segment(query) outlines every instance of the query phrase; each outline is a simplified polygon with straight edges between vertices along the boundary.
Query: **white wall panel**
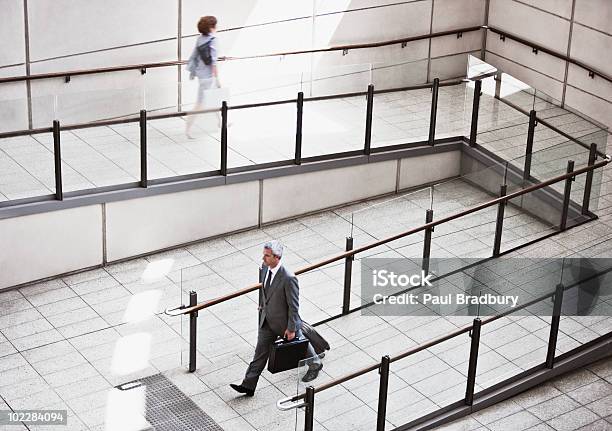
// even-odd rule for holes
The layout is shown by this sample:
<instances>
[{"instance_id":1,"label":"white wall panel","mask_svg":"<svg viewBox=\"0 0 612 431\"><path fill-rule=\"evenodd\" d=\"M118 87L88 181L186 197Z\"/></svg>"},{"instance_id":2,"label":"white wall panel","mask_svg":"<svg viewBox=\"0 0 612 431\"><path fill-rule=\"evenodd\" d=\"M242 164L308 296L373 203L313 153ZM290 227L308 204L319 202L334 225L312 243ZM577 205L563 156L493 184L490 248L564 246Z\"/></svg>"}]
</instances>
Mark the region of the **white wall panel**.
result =
<instances>
[{"instance_id":1,"label":"white wall panel","mask_svg":"<svg viewBox=\"0 0 612 431\"><path fill-rule=\"evenodd\" d=\"M387 67L384 65L377 65L377 69L373 71L373 82L377 90L381 89L406 86L422 84L427 82L427 59L416 61L404 64Z\"/></svg>"},{"instance_id":2,"label":"white wall panel","mask_svg":"<svg viewBox=\"0 0 612 431\"><path fill-rule=\"evenodd\" d=\"M607 126L612 128L612 103L606 101L574 88L569 85L566 90L566 104Z\"/></svg>"},{"instance_id":3,"label":"white wall panel","mask_svg":"<svg viewBox=\"0 0 612 431\"><path fill-rule=\"evenodd\" d=\"M432 80L437 77L442 80L460 77L466 75L468 54L461 54L437 58L432 58L430 64L430 79ZM480 51L470 53L478 58L480 55Z\"/></svg>"},{"instance_id":4,"label":"white wall panel","mask_svg":"<svg viewBox=\"0 0 612 431\"><path fill-rule=\"evenodd\" d=\"M522 2L544 10L553 14L558 15L567 19L571 19L572 1L574 0L521 0Z\"/></svg>"},{"instance_id":5,"label":"white wall panel","mask_svg":"<svg viewBox=\"0 0 612 431\"><path fill-rule=\"evenodd\" d=\"M92 266L102 264L102 210L100 205L48 212L21 217L0 220L0 236L2 243L0 250L0 288L3 288Z\"/></svg>"},{"instance_id":6,"label":"white wall panel","mask_svg":"<svg viewBox=\"0 0 612 431\"><path fill-rule=\"evenodd\" d=\"M522 65L504 59L488 51L486 52L486 62L493 65L503 72L507 73L531 86L540 90L558 100L561 100L563 89L563 83L538 72L529 69Z\"/></svg>"},{"instance_id":7,"label":"white wall panel","mask_svg":"<svg viewBox=\"0 0 612 431\"><path fill-rule=\"evenodd\" d=\"M318 17L315 23L315 46L340 45L344 44L380 41L429 33L431 14L431 4L427 1L390 6L376 9Z\"/></svg>"},{"instance_id":8,"label":"white wall panel","mask_svg":"<svg viewBox=\"0 0 612 431\"><path fill-rule=\"evenodd\" d=\"M33 61L43 59L150 41L177 36L178 5L176 0L106 0L39 0L28 2L30 41L30 54Z\"/></svg>"},{"instance_id":9,"label":"white wall panel","mask_svg":"<svg viewBox=\"0 0 612 431\"><path fill-rule=\"evenodd\" d=\"M404 189L456 176L460 174L461 150L447 152L416 157L406 158L401 160L400 176L399 185L400 189ZM428 169L422 169L425 165Z\"/></svg>"},{"instance_id":10,"label":"white wall panel","mask_svg":"<svg viewBox=\"0 0 612 431\"><path fill-rule=\"evenodd\" d=\"M571 51L570 56L575 59L579 60L612 76L612 37L585 27L581 25L575 25L573 29Z\"/></svg>"},{"instance_id":11,"label":"white wall panel","mask_svg":"<svg viewBox=\"0 0 612 431\"><path fill-rule=\"evenodd\" d=\"M211 0L207 1L195 0L182 0L182 35L197 34L197 22L201 16L210 15L216 16L218 20L218 30L227 29L307 16L312 15L312 0Z\"/></svg>"},{"instance_id":12,"label":"white wall panel","mask_svg":"<svg viewBox=\"0 0 612 431\"><path fill-rule=\"evenodd\" d=\"M541 52L537 54L533 53L532 48L506 38L503 42L496 33L489 32L487 36L487 50L505 58L529 67L530 68L559 80L563 80L565 75L565 61Z\"/></svg>"},{"instance_id":13,"label":"white wall panel","mask_svg":"<svg viewBox=\"0 0 612 431\"><path fill-rule=\"evenodd\" d=\"M263 190L263 207L262 222L269 222L313 211L394 191L396 182L397 161L386 161L382 162L297 175L268 179L264 181Z\"/></svg>"},{"instance_id":14,"label":"white wall panel","mask_svg":"<svg viewBox=\"0 0 612 431\"><path fill-rule=\"evenodd\" d=\"M255 226L258 222L259 198L259 183L255 181L245 183L156 196L107 204L106 211L107 254L109 261L125 258L228 232Z\"/></svg>"},{"instance_id":15,"label":"white wall panel","mask_svg":"<svg viewBox=\"0 0 612 431\"><path fill-rule=\"evenodd\" d=\"M0 132L4 132L27 129L28 128L27 99L27 92L25 82L17 82L13 83L8 83L0 85ZM12 67L0 68L0 78L19 75L25 75L25 66L16 66Z\"/></svg>"},{"instance_id":16,"label":"white wall panel","mask_svg":"<svg viewBox=\"0 0 612 431\"><path fill-rule=\"evenodd\" d=\"M574 18L575 22L612 34L612 6L610 0L576 0L575 13Z\"/></svg>"},{"instance_id":17,"label":"white wall panel","mask_svg":"<svg viewBox=\"0 0 612 431\"><path fill-rule=\"evenodd\" d=\"M605 99L612 102L612 84L605 80L599 77L590 78L587 71L580 67L570 64L568 72L568 84Z\"/></svg>"},{"instance_id":18,"label":"white wall panel","mask_svg":"<svg viewBox=\"0 0 612 431\"><path fill-rule=\"evenodd\" d=\"M3 23L0 27L0 66L17 64L25 62L25 45L24 22L23 12L24 12L23 0L0 0L0 9Z\"/></svg>"},{"instance_id":19,"label":"white wall panel","mask_svg":"<svg viewBox=\"0 0 612 431\"><path fill-rule=\"evenodd\" d=\"M480 32L470 32L468 33L464 33L460 39L455 35L451 35L432 39L431 48L431 58L464 52L480 50L482 43L482 36Z\"/></svg>"},{"instance_id":20,"label":"white wall panel","mask_svg":"<svg viewBox=\"0 0 612 431\"><path fill-rule=\"evenodd\" d=\"M390 5L392 4L399 3L397 0L315 0L316 13L319 14L343 11L371 7ZM415 2L429 3L433 0L415 0ZM312 0L305 0L304 3L310 3Z\"/></svg>"},{"instance_id":21,"label":"white wall panel","mask_svg":"<svg viewBox=\"0 0 612 431\"><path fill-rule=\"evenodd\" d=\"M462 27L478 26L484 24L485 0L435 0L434 4L433 19L433 32L437 32L455 29Z\"/></svg>"},{"instance_id":22,"label":"white wall panel","mask_svg":"<svg viewBox=\"0 0 612 431\"><path fill-rule=\"evenodd\" d=\"M567 46L569 30L569 21L563 19L527 6L517 2L506 0L491 0L489 12L489 25L505 30L510 33L518 35L526 39L548 47L564 54L567 50Z\"/></svg>"}]
</instances>

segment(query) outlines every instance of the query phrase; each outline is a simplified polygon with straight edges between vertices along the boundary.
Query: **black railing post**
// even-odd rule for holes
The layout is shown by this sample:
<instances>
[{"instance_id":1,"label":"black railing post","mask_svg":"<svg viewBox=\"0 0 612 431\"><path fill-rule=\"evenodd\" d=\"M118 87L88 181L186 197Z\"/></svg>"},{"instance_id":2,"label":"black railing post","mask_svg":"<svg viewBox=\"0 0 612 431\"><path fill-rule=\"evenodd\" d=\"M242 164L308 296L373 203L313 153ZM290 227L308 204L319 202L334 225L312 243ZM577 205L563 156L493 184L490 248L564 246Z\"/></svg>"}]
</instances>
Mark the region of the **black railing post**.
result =
<instances>
[{"instance_id":1,"label":"black railing post","mask_svg":"<svg viewBox=\"0 0 612 431\"><path fill-rule=\"evenodd\" d=\"M197 341L197 323L198 311L190 313L190 332L189 355L189 372L194 372L196 369L196 363ZM189 294L189 306L193 306L197 305L197 293L192 290Z\"/></svg>"},{"instance_id":2,"label":"black railing post","mask_svg":"<svg viewBox=\"0 0 612 431\"><path fill-rule=\"evenodd\" d=\"M429 228L425 229L424 238L423 255L422 268L426 275L429 273L430 256L431 248L432 233L434 230L433 226ZM431 223L433 220L433 210L429 208L426 212L426 223Z\"/></svg>"},{"instance_id":3,"label":"black railing post","mask_svg":"<svg viewBox=\"0 0 612 431\"><path fill-rule=\"evenodd\" d=\"M480 80L476 80L475 83L472 112L471 127L469 145L471 146L475 146L476 142L478 127L478 122L479 106L481 93L482 81Z\"/></svg>"},{"instance_id":4,"label":"black railing post","mask_svg":"<svg viewBox=\"0 0 612 431\"><path fill-rule=\"evenodd\" d=\"M354 258L354 254L345 258L344 290L343 293L342 314L345 315L349 313L350 307L350 299L352 279L352 265ZM353 237L346 237L346 251L351 251L353 248Z\"/></svg>"},{"instance_id":5,"label":"black railing post","mask_svg":"<svg viewBox=\"0 0 612 431\"><path fill-rule=\"evenodd\" d=\"M564 290L563 284L556 285L556 290L554 296L554 302L548 346L546 362L546 368L552 369L554 365L555 355L558 335Z\"/></svg>"},{"instance_id":6,"label":"black railing post","mask_svg":"<svg viewBox=\"0 0 612 431\"><path fill-rule=\"evenodd\" d=\"M148 186L147 159L147 111L143 109L140 112L139 126L140 130L140 186L145 188Z\"/></svg>"},{"instance_id":7,"label":"black railing post","mask_svg":"<svg viewBox=\"0 0 612 431\"><path fill-rule=\"evenodd\" d=\"M533 145L535 129L537 125L536 111L531 109L529 116L529 122L527 139L525 157L523 179L525 180L529 180L532 160Z\"/></svg>"},{"instance_id":8,"label":"black railing post","mask_svg":"<svg viewBox=\"0 0 612 431\"><path fill-rule=\"evenodd\" d=\"M498 206L497 217L495 231L494 243L493 252L493 257L497 257L500 255L502 234L503 232L503 227L505 207L507 205L507 201L501 201ZM507 184L500 185L500 197L506 196L507 191Z\"/></svg>"},{"instance_id":9,"label":"black railing post","mask_svg":"<svg viewBox=\"0 0 612 431\"><path fill-rule=\"evenodd\" d=\"M365 128L365 135L364 154L368 156L371 152L371 139L372 129L373 111L374 91L374 87L373 83L368 85L367 96L366 123Z\"/></svg>"},{"instance_id":10,"label":"black railing post","mask_svg":"<svg viewBox=\"0 0 612 431\"><path fill-rule=\"evenodd\" d=\"M295 159L294 163L297 165L301 165L302 141L302 133L303 111L303 100L304 96L303 92L299 92L297 98L297 117L296 132L295 155Z\"/></svg>"},{"instance_id":11,"label":"black railing post","mask_svg":"<svg viewBox=\"0 0 612 431\"><path fill-rule=\"evenodd\" d=\"M315 391L313 386L309 386L306 388L305 399L306 406L305 411L305 416L304 431L312 431L314 422L314 413Z\"/></svg>"},{"instance_id":12,"label":"black railing post","mask_svg":"<svg viewBox=\"0 0 612 431\"><path fill-rule=\"evenodd\" d=\"M495 80L495 96L493 96L497 99L500 99L501 95L501 89L503 74L499 69L496 73L494 80Z\"/></svg>"},{"instance_id":13,"label":"black railing post","mask_svg":"<svg viewBox=\"0 0 612 431\"><path fill-rule=\"evenodd\" d=\"M382 357L379 371L380 375L379 390L378 404L377 417L377 431L384 431L385 429L386 408L387 404L388 387L390 358L388 355Z\"/></svg>"},{"instance_id":14,"label":"black railing post","mask_svg":"<svg viewBox=\"0 0 612 431\"><path fill-rule=\"evenodd\" d=\"M223 100L221 111L222 122L221 129L221 162L220 171L221 175L226 176L227 174L227 162L228 150L227 135L228 113L228 109L227 102Z\"/></svg>"},{"instance_id":15,"label":"black railing post","mask_svg":"<svg viewBox=\"0 0 612 431\"><path fill-rule=\"evenodd\" d=\"M55 184L55 196L56 200L63 201L62 169L61 162L61 148L60 141L61 143L60 132L60 124L58 120L53 120L53 126L54 158Z\"/></svg>"},{"instance_id":16,"label":"black railing post","mask_svg":"<svg viewBox=\"0 0 612 431\"><path fill-rule=\"evenodd\" d=\"M571 184L575 177L571 176L566 179L565 184L563 204L561 218L560 226L560 230L563 231L566 229L569 206L571 194ZM574 160L569 160L567 165L567 169L566 173L571 173L574 169Z\"/></svg>"},{"instance_id":17,"label":"black railing post","mask_svg":"<svg viewBox=\"0 0 612 431\"><path fill-rule=\"evenodd\" d=\"M467 380L465 402L466 405L473 405L474 392L476 376L478 356L479 345L481 329L481 320L478 318L474 319L471 334L471 344Z\"/></svg>"},{"instance_id":18,"label":"black railing post","mask_svg":"<svg viewBox=\"0 0 612 431\"><path fill-rule=\"evenodd\" d=\"M439 86L439 78L435 78L433 82L432 93L432 102L430 116L429 135L428 144L431 146L434 146L436 125L437 111L438 100Z\"/></svg>"},{"instance_id":19,"label":"black railing post","mask_svg":"<svg viewBox=\"0 0 612 431\"><path fill-rule=\"evenodd\" d=\"M584 215L588 214L590 202L594 171L591 170L586 173L585 187L583 199L582 210L582 214ZM597 156L597 144L593 143L590 145L590 149L588 161L588 165L591 166L595 163Z\"/></svg>"}]
</instances>

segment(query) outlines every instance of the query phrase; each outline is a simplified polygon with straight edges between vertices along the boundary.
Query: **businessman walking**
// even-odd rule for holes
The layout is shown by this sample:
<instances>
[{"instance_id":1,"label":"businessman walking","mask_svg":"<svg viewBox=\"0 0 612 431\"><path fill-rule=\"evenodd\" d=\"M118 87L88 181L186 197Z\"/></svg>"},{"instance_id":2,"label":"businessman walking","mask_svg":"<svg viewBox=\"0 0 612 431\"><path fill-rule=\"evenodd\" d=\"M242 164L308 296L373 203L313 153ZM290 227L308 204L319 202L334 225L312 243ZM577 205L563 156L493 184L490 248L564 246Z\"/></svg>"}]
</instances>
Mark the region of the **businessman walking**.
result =
<instances>
[{"instance_id":1,"label":"businessman walking","mask_svg":"<svg viewBox=\"0 0 612 431\"><path fill-rule=\"evenodd\" d=\"M253 396L260 376L268 360L270 348L279 335L288 340L302 336L302 323L299 313L299 288L296 276L282 265L283 245L278 241L274 240L266 243L263 249L263 264L259 276L262 287L259 292L259 320L258 337L253 359L250 364L240 385L230 384L233 389L249 396ZM315 357L302 381L307 382L315 380L323 366L310 343L307 350L307 357Z\"/></svg>"}]
</instances>

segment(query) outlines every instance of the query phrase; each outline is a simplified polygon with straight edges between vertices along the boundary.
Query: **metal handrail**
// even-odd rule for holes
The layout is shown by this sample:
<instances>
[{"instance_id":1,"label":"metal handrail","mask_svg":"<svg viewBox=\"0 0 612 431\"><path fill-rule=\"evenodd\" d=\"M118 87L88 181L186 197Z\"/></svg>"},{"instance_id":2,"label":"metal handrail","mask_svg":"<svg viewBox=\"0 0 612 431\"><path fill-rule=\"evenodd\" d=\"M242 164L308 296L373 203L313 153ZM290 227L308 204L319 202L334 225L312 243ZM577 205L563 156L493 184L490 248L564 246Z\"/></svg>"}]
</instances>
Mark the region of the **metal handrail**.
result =
<instances>
[{"instance_id":1,"label":"metal handrail","mask_svg":"<svg viewBox=\"0 0 612 431\"><path fill-rule=\"evenodd\" d=\"M605 166L612 160L612 156L606 155L605 159L592 165L588 165L577 170L554 177L550 179L503 196L495 198L490 201L472 207L460 212L431 222L406 231L342 253L299 269L295 271L295 275L299 275L338 261L351 257L357 254L424 230L431 229L438 225L451 221L503 202L504 203L519 196L535 191L556 183ZM261 287L262 283L256 283L226 295L191 306L183 306L166 309L165 314L172 316L176 316L189 314L254 291Z\"/></svg>"},{"instance_id":2,"label":"metal handrail","mask_svg":"<svg viewBox=\"0 0 612 431\"><path fill-rule=\"evenodd\" d=\"M471 32L481 30L483 26L473 26L445 31L391 40L377 42L346 45L340 45L316 49L279 52L248 56L227 56L219 58L222 61L227 61L262 58L326 52L341 51L348 51L358 49L365 49L407 43L421 40L446 36L454 34ZM182 65L188 63L185 61L170 61L166 62L147 63L101 68L82 69L32 75L25 75L2 78L0 78L0 84L4 83L56 78L62 78L68 76L73 76L131 70L145 70L149 68L156 68Z\"/></svg>"},{"instance_id":3,"label":"metal handrail","mask_svg":"<svg viewBox=\"0 0 612 431\"><path fill-rule=\"evenodd\" d=\"M580 61L572 58L567 55L560 53L511 33L505 31L492 26L482 26L483 29L490 30L493 32L535 49L580 67L595 75L600 77L611 83L612 83L612 77L603 72Z\"/></svg>"},{"instance_id":4,"label":"metal handrail","mask_svg":"<svg viewBox=\"0 0 612 431\"><path fill-rule=\"evenodd\" d=\"M239 57L231 56L222 57L220 61L227 61L260 58L337 51L346 51L379 47L412 42L427 39L480 30L488 30L545 53L582 68L593 74L602 78L612 83L612 78L604 72L575 59L513 34L489 25L483 25L456 29L440 32L378 42L335 46L317 49L281 52ZM4 83L45 79L120 71L133 70L145 70L149 68L154 68L184 65L186 61L170 61L166 62L147 63L101 68L84 69L32 75L26 75L0 78L0 84Z\"/></svg>"}]
</instances>

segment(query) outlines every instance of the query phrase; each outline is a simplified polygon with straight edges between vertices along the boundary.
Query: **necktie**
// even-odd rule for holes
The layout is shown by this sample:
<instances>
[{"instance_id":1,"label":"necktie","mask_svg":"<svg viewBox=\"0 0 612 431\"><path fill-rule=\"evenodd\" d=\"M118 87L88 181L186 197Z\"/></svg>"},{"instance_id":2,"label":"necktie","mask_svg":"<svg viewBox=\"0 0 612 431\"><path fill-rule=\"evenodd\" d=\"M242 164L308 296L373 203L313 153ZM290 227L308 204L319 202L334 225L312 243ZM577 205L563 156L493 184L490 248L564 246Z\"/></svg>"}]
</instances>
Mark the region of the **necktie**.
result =
<instances>
[{"instance_id":1,"label":"necktie","mask_svg":"<svg viewBox=\"0 0 612 431\"><path fill-rule=\"evenodd\" d=\"M272 274L271 270L268 269L268 272L264 286L264 287L266 294L266 296L269 292L269 291L271 284L272 278Z\"/></svg>"}]
</instances>

